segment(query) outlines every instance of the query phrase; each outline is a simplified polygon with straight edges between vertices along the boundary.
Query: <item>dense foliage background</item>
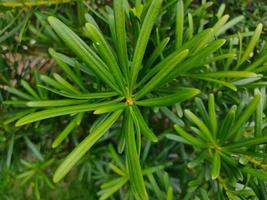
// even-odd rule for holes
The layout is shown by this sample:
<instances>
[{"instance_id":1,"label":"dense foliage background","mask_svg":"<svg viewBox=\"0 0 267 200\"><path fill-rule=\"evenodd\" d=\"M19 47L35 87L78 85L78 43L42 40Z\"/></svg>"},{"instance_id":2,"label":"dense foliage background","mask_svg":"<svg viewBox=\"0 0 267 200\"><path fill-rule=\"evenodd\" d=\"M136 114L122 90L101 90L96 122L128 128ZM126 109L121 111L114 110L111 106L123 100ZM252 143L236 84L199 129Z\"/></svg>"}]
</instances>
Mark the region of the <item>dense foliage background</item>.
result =
<instances>
[{"instance_id":1,"label":"dense foliage background","mask_svg":"<svg viewBox=\"0 0 267 200\"><path fill-rule=\"evenodd\" d=\"M229 0L225 1L163 0L158 12L152 12L157 0L133 1L124 1L122 8L124 14L126 35L119 31L121 12L116 19L119 5L113 7L113 3L122 1L101 0L53 1L0 1L0 193L0 199L146 199L146 191L150 199L267 199L267 176L266 145L267 141L266 116L266 86L267 52L266 48L267 4L264 0L259 1ZM136 84L130 96L124 99L130 107L136 103L131 110L120 104L113 104L95 109L91 112L75 113L79 105L88 101L91 92L104 92L107 96L91 101L94 103L115 101L112 91L118 89L104 77L90 68L90 61L83 57L84 49L78 49L76 34L80 37L95 53L102 59L102 63L111 66L111 80L120 81L110 55L114 55L126 81ZM81 157L67 175L60 173L69 166L64 164L64 158L87 137L88 131L94 132L110 121L121 108L125 110L90 150ZM125 74L123 66L139 66L137 75L133 79L131 71ZM41 112L41 109L55 112L55 118L29 114ZM71 106L76 104L67 115L60 114L59 106ZM131 153L137 155L138 161L129 159ZM134 135L131 139L124 136L132 131ZM147 41L141 37L147 33ZM126 54L123 49L124 41L126 45ZM58 103L54 101L59 99L64 101ZM151 35L148 30L151 23ZM133 98L140 96L140 101Z\"/></svg>"}]
</instances>

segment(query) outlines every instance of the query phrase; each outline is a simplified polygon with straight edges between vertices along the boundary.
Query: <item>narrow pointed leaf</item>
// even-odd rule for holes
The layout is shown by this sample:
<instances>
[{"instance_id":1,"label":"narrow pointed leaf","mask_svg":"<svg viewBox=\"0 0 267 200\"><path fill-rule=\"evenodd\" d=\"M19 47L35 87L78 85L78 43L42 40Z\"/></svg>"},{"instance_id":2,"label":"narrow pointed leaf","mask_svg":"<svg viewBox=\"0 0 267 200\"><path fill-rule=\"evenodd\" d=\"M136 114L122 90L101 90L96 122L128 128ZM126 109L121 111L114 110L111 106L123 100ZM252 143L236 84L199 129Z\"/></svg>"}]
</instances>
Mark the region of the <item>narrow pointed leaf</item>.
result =
<instances>
[{"instance_id":1,"label":"narrow pointed leaf","mask_svg":"<svg viewBox=\"0 0 267 200\"><path fill-rule=\"evenodd\" d=\"M209 97L208 105L209 109L209 116L212 132L216 139L216 137L218 127L216 115L215 106L214 95L212 94L210 94Z\"/></svg>"},{"instance_id":2,"label":"narrow pointed leaf","mask_svg":"<svg viewBox=\"0 0 267 200\"><path fill-rule=\"evenodd\" d=\"M189 51L187 50L183 50L170 60L169 61L168 63L164 63L167 65L159 71L138 93L135 96L136 99L139 99L152 90L162 81L165 81L165 79L174 69L183 59L185 59L188 54Z\"/></svg>"},{"instance_id":3,"label":"narrow pointed leaf","mask_svg":"<svg viewBox=\"0 0 267 200\"><path fill-rule=\"evenodd\" d=\"M176 33L175 31L176 37L176 47L177 51L182 45L183 41L183 33L184 29L183 31L184 23L184 7L183 0L178 0L176 11Z\"/></svg>"},{"instance_id":4,"label":"narrow pointed leaf","mask_svg":"<svg viewBox=\"0 0 267 200\"><path fill-rule=\"evenodd\" d=\"M55 107L71 105L80 104L88 102L88 100L78 100L67 99L63 100L47 100L31 101L30 101L25 104L29 107Z\"/></svg>"},{"instance_id":5,"label":"narrow pointed leaf","mask_svg":"<svg viewBox=\"0 0 267 200\"><path fill-rule=\"evenodd\" d=\"M139 71L141 67L142 62L149 39L152 29L161 7L162 0L153 0L147 13L142 25L139 35L136 45L133 58L131 69L131 86L133 87L136 81L138 74Z\"/></svg>"},{"instance_id":6,"label":"narrow pointed leaf","mask_svg":"<svg viewBox=\"0 0 267 200\"><path fill-rule=\"evenodd\" d=\"M212 161L212 163L211 176L213 180L218 178L220 174L221 162L221 160L219 152L216 151L213 156Z\"/></svg>"},{"instance_id":7,"label":"narrow pointed leaf","mask_svg":"<svg viewBox=\"0 0 267 200\"><path fill-rule=\"evenodd\" d=\"M106 132L115 122L119 117L122 111L116 111L105 121L91 133L73 150L64 160L57 169L53 177L53 181L55 182L59 182L71 169L88 151Z\"/></svg>"},{"instance_id":8,"label":"narrow pointed leaf","mask_svg":"<svg viewBox=\"0 0 267 200\"><path fill-rule=\"evenodd\" d=\"M174 94L161 97L151 98L143 100L136 101L136 104L140 106L146 106L153 107L158 106L156 107L165 106L174 105L174 104L182 102L195 96L199 94L200 92L199 90L191 88L183 88L185 89L180 89L180 91Z\"/></svg>"},{"instance_id":9,"label":"narrow pointed leaf","mask_svg":"<svg viewBox=\"0 0 267 200\"><path fill-rule=\"evenodd\" d=\"M179 134L190 143L194 146L202 148L205 148L206 146L206 144L201 141L190 134L183 130L183 128L178 125L174 125L174 127L178 134Z\"/></svg>"}]
</instances>

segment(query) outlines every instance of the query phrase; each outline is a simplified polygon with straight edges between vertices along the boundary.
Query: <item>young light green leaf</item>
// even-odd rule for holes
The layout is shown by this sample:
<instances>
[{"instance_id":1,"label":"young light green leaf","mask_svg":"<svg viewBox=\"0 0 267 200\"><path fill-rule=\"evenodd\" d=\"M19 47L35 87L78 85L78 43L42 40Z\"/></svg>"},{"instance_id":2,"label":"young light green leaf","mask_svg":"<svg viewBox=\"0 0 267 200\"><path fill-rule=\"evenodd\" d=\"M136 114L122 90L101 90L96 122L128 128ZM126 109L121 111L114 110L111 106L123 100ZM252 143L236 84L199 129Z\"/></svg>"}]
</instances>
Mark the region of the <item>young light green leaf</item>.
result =
<instances>
[{"instance_id":1,"label":"young light green leaf","mask_svg":"<svg viewBox=\"0 0 267 200\"><path fill-rule=\"evenodd\" d=\"M57 169L53 177L53 181L55 182L59 182L71 169L87 152L106 132L115 122L120 116L122 111L121 110L115 112L105 121L99 126L82 141L64 160Z\"/></svg>"},{"instance_id":2,"label":"young light green leaf","mask_svg":"<svg viewBox=\"0 0 267 200\"><path fill-rule=\"evenodd\" d=\"M239 16L231 20L223 26L218 30L217 31L215 35L216 37L217 35L217 37L225 32L229 29L231 28L241 21L245 19L244 16Z\"/></svg>"},{"instance_id":3,"label":"young light green leaf","mask_svg":"<svg viewBox=\"0 0 267 200\"><path fill-rule=\"evenodd\" d=\"M201 92L197 89L191 88L182 88L184 89L180 89L180 91L174 94L169 95L160 97L153 98L149 98L144 100L139 100L135 102L137 105L142 106L146 106L153 107L158 106L156 107L165 106L174 105L175 103L179 103L184 101L195 96L199 94Z\"/></svg>"},{"instance_id":4,"label":"young light green leaf","mask_svg":"<svg viewBox=\"0 0 267 200\"><path fill-rule=\"evenodd\" d=\"M139 70L140 70L142 62L149 39L154 23L159 12L161 6L162 0L153 0L147 13L142 25L139 35L136 45L133 58L131 69L131 88L133 88L136 82Z\"/></svg>"},{"instance_id":5,"label":"young light green leaf","mask_svg":"<svg viewBox=\"0 0 267 200\"><path fill-rule=\"evenodd\" d=\"M214 33L216 36L216 34L224 25L228 20L229 19L229 15L224 15L223 17L219 19L215 25L213 27Z\"/></svg>"},{"instance_id":6,"label":"young light green leaf","mask_svg":"<svg viewBox=\"0 0 267 200\"><path fill-rule=\"evenodd\" d=\"M213 156L212 160L212 164L211 175L212 180L214 180L218 178L220 174L221 162L221 160L219 152L216 151Z\"/></svg>"},{"instance_id":7,"label":"young light green leaf","mask_svg":"<svg viewBox=\"0 0 267 200\"><path fill-rule=\"evenodd\" d=\"M178 0L177 4L176 13L176 28L175 32L176 40L176 48L177 50L181 48L183 41L183 35L184 29L183 31L184 23L184 7L183 0Z\"/></svg>"}]
</instances>

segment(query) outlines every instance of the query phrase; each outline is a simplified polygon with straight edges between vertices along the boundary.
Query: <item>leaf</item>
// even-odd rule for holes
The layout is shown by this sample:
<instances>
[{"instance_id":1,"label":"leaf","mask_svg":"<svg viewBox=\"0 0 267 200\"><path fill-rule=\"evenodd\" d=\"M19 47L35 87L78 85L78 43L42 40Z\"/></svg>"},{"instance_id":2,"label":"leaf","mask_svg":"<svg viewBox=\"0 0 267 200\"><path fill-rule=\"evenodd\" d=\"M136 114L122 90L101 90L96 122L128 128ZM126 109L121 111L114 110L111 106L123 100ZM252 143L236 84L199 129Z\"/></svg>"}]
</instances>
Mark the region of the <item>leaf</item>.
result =
<instances>
[{"instance_id":1,"label":"leaf","mask_svg":"<svg viewBox=\"0 0 267 200\"><path fill-rule=\"evenodd\" d=\"M54 108L49 109L33 113L27 115L18 120L15 125L18 126L24 125L30 123L41 120L50 118L64 115L73 114L81 112L85 112L92 111L96 109L106 105L111 104L110 102L105 102L101 103L96 103L92 104L90 103L78 105L64 107Z\"/></svg>"},{"instance_id":2,"label":"leaf","mask_svg":"<svg viewBox=\"0 0 267 200\"><path fill-rule=\"evenodd\" d=\"M27 136L24 136L24 137L26 144L28 147L33 153L36 157L37 158L41 161L44 161L44 157L43 156L40 152L35 145L36 144L33 144Z\"/></svg>"},{"instance_id":3,"label":"leaf","mask_svg":"<svg viewBox=\"0 0 267 200\"><path fill-rule=\"evenodd\" d=\"M84 113L80 113L76 115L72 121L71 119L71 121L57 137L52 144L52 148L55 148L59 146L62 142L71 132L74 128L80 124Z\"/></svg>"},{"instance_id":4,"label":"leaf","mask_svg":"<svg viewBox=\"0 0 267 200\"><path fill-rule=\"evenodd\" d=\"M240 62L238 63L238 67L239 66L244 63L248 58L249 60L250 53L253 52L254 49L260 37L262 30L263 26L260 22L257 27L247 47L241 58Z\"/></svg>"},{"instance_id":5,"label":"leaf","mask_svg":"<svg viewBox=\"0 0 267 200\"><path fill-rule=\"evenodd\" d=\"M96 48L97 48L102 58L109 67L113 76L114 76L118 84L122 90L126 90L125 89L124 79L119 67L115 56L113 53L113 51L110 46L106 41L99 29L92 24L88 23L86 23L85 28L85 34L96 44Z\"/></svg>"},{"instance_id":6,"label":"leaf","mask_svg":"<svg viewBox=\"0 0 267 200\"><path fill-rule=\"evenodd\" d=\"M114 15L115 28L116 36L116 44L118 55L118 59L124 75L128 78L129 69L128 67L128 63L127 44L127 37L125 23L125 19L124 2L123 0L115 0L113 1Z\"/></svg>"},{"instance_id":7,"label":"leaf","mask_svg":"<svg viewBox=\"0 0 267 200\"><path fill-rule=\"evenodd\" d=\"M158 73L143 87L142 87L140 91L135 94L135 99L139 99L152 90L162 81L164 80L165 82L165 79L174 69L183 59L185 59L188 54L189 51L188 50L184 50L180 52L176 54L176 52L167 63L165 60L163 67L165 64L165 67L160 69Z\"/></svg>"},{"instance_id":8,"label":"leaf","mask_svg":"<svg viewBox=\"0 0 267 200\"><path fill-rule=\"evenodd\" d=\"M215 36L216 34L224 25L228 20L229 19L229 15L223 15L225 16L221 17L213 27L214 32Z\"/></svg>"},{"instance_id":9,"label":"leaf","mask_svg":"<svg viewBox=\"0 0 267 200\"><path fill-rule=\"evenodd\" d=\"M63 106L79 104L88 102L88 100L75 100L69 99L65 99L63 100L45 100L33 101L29 101L25 104L29 107L54 107Z\"/></svg>"},{"instance_id":10,"label":"leaf","mask_svg":"<svg viewBox=\"0 0 267 200\"><path fill-rule=\"evenodd\" d=\"M231 151L238 148L242 148L246 147L253 146L266 143L267 141L267 136L261 136L253 138L249 139L246 139L242 141L237 142L230 144L224 146L223 149L229 151Z\"/></svg>"},{"instance_id":11,"label":"leaf","mask_svg":"<svg viewBox=\"0 0 267 200\"><path fill-rule=\"evenodd\" d=\"M209 107L209 116L211 127L212 132L216 139L216 137L218 127L216 115L215 106L214 96L213 94L209 94L208 109Z\"/></svg>"},{"instance_id":12,"label":"leaf","mask_svg":"<svg viewBox=\"0 0 267 200\"><path fill-rule=\"evenodd\" d=\"M264 171L256 169L254 169L250 167L246 166L247 167L242 168L242 171L255 177L256 177L261 180L266 181L267 181L267 173Z\"/></svg>"},{"instance_id":13,"label":"leaf","mask_svg":"<svg viewBox=\"0 0 267 200\"><path fill-rule=\"evenodd\" d=\"M224 71L222 72L215 72L199 74L191 74L189 75L196 76L206 77L215 78L251 78L259 76L256 73L244 71Z\"/></svg>"},{"instance_id":14,"label":"leaf","mask_svg":"<svg viewBox=\"0 0 267 200\"><path fill-rule=\"evenodd\" d=\"M168 37L164 39L157 45L157 46L152 53L149 58L148 58L146 63L145 66L146 69L150 69L150 68L163 51L166 47L170 40L170 38Z\"/></svg>"},{"instance_id":15,"label":"leaf","mask_svg":"<svg viewBox=\"0 0 267 200\"><path fill-rule=\"evenodd\" d=\"M217 31L215 35L216 37L224 33L229 29L233 27L235 25L241 21L245 19L244 16L238 16L231 20L223 26Z\"/></svg>"},{"instance_id":16,"label":"leaf","mask_svg":"<svg viewBox=\"0 0 267 200\"><path fill-rule=\"evenodd\" d=\"M55 51L54 49L50 48L48 50L50 55L53 57L56 62L67 74L70 78L72 80L84 91L86 91L86 90L81 79L76 75L64 61L63 59L62 61L62 56Z\"/></svg>"},{"instance_id":17,"label":"leaf","mask_svg":"<svg viewBox=\"0 0 267 200\"><path fill-rule=\"evenodd\" d=\"M178 124L174 125L174 127L177 132L178 133L190 143L194 146L202 148L206 148L207 146L206 144L201 141L185 131L178 125L176 125Z\"/></svg>"},{"instance_id":18,"label":"leaf","mask_svg":"<svg viewBox=\"0 0 267 200\"><path fill-rule=\"evenodd\" d=\"M54 17L50 16L48 19L49 23L58 35L72 51L86 63L88 67L90 67L94 72L100 78L112 88L116 91L120 93L120 91L116 85L112 75L108 72L107 67L99 57L95 54L91 48L87 46L85 42L84 42L69 28L63 23L61 21Z\"/></svg>"},{"instance_id":19,"label":"leaf","mask_svg":"<svg viewBox=\"0 0 267 200\"><path fill-rule=\"evenodd\" d=\"M158 138L157 137L151 130L148 126L139 109L137 108L139 107L133 106L133 110L136 116L141 130L144 136L146 137L153 142L158 142Z\"/></svg>"},{"instance_id":20,"label":"leaf","mask_svg":"<svg viewBox=\"0 0 267 200\"><path fill-rule=\"evenodd\" d=\"M148 196L146 191L145 184L143 178L142 172L136 147L135 137L134 133L133 120L129 111L130 110L127 110L126 115L127 120L126 121L126 128L127 132L125 133L126 149L126 160L129 174L130 182L132 188L134 193L141 199L146 200L148 200Z\"/></svg>"},{"instance_id":21,"label":"leaf","mask_svg":"<svg viewBox=\"0 0 267 200\"><path fill-rule=\"evenodd\" d=\"M148 72L138 84L137 87L138 87L144 84L149 80L157 73L159 74L159 72L166 68L167 65L167 68L171 68L174 67L180 63L184 58L181 58L181 56L185 56L183 57L187 56L183 54L187 53L179 50L174 52L167 57L165 58L154 67L150 70Z\"/></svg>"},{"instance_id":22,"label":"leaf","mask_svg":"<svg viewBox=\"0 0 267 200\"><path fill-rule=\"evenodd\" d=\"M212 160L212 164L211 175L212 180L214 180L218 178L220 174L221 162L221 160L219 152L216 151L213 156Z\"/></svg>"},{"instance_id":23,"label":"leaf","mask_svg":"<svg viewBox=\"0 0 267 200\"><path fill-rule=\"evenodd\" d=\"M127 107L129 105L125 103L115 103L117 104L105 105L107 106L102 106L94 111L94 114L101 114L109 112L113 112L114 111L123 109Z\"/></svg>"},{"instance_id":24,"label":"leaf","mask_svg":"<svg viewBox=\"0 0 267 200\"><path fill-rule=\"evenodd\" d=\"M176 48L177 50L181 48L183 41L183 33L184 29L183 31L184 23L184 9L183 0L178 0L176 10L176 28L175 32L176 40Z\"/></svg>"},{"instance_id":25,"label":"leaf","mask_svg":"<svg viewBox=\"0 0 267 200\"><path fill-rule=\"evenodd\" d=\"M19 90L15 88L11 87L7 87L7 91L10 93L22 98L28 100L32 100L33 98L33 97L23 92L22 92Z\"/></svg>"},{"instance_id":26,"label":"leaf","mask_svg":"<svg viewBox=\"0 0 267 200\"><path fill-rule=\"evenodd\" d=\"M74 99L92 99L105 98L117 96L119 94L116 92L106 92L92 93L88 93L74 94L70 94L65 92L61 92L50 88L42 85L38 85L38 87L40 87L50 91L59 95L62 96Z\"/></svg>"},{"instance_id":27,"label":"leaf","mask_svg":"<svg viewBox=\"0 0 267 200\"><path fill-rule=\"evenodd\" d=\"M215 143L214 139L212 134L208 128L203 122L202 120L197 117L197 116L187 109L184 112L186 117L191 121L198 126L201 131L200 133L199 131L200 136L204 139L210 142Z\"/></svg>"},{"instance_id":28,"label":"leaf","mask_svg":"<svg viewBox=\"0 0 267 200\"><path fill-rule=\"evenodd\" d=\"M235 121L235 116L237 108L237 106L235 105L231 107L231 108L222 122L221 127L220 126L219 131L217 135L221 140L225 140L227 137L227 136L231 129Z\"/></svg>"},{"instance_id":29,"label":"leaf","mask_svg":"<svg viewBox=\"0 0 267 200\"><path fill-rule=\"evenodd\" d=\"M27 90L29 94L31 94L35 99L39 99L39 96L38 95L30 85L29 83L23 80L21 80L21 84L25 90Z\"/></svg>"},{"instance_id":30,"label":"leaf","mask_svg":"<svg viewBox=\"0 0 267 200\"><path fill-rule=\"evenodd\" d=\"M139 35L134 52L131 68L131 88L133 88L136 82L139 70L140 70L142 62L145 52L150 36L154 23L158 15L161 6L162 0L153 0L146 15L141 28Z\"/></svg>"},{"instance_id":31,"label":"leaf","mask_svg":"<svg viewBox=\"0 0 267 200\"><path fill-rule=\"evenodd\" d=\"M54 78L58 81L57 82L61 84L64 89L70 93L79 94L81 94L81 92L74 87L71 85L73 84L71 84L63 78L63 77L56 73L53 74Z\"/></svg>"},{"instance_id":32,"label":"leaf","mask_svg":"<svg viewBox=\"0 0 267 200\"><path fill-rule=\"evenodd\" d=\"M239 139L240 135L239 130L242 126L249 118L254 112L255 111L260 100L260 95L256 94L253 99L249 104L246 109L242 112L241 116L238 117L237 120L233 126L230 131L228 139L229 138L235 136L235 139Z\"/></svg>"},{"instance_id":33,"label":"leaf","mask_svg":"<svg viewBox=\"0 0 267 200\"><path fill-rule=\"evenodd\" d=\"M115 112L105 121L91 133L79 144L75 148L64 160L57 169L55 173L54 172L53 181L55 182L59 182L71 169L87 152L105 133L115 122L119 117L120 116L122 111L121 110Z\"/></svg>"},{"instance_id":34,"label":"leaf","mask_svg":"<svg viewBox=\"0 0 267 200\"><path fill-rule=\"evenodd\" d=\"M191 88L182 88L184 89L180 89L180 91L174 94L161 97L151 98L143 100L135 101L136 105L142 106L146 106L153 107L158 106L156 107L165 106L174 105L175 103L179 103L191 98L199 94L201 92L197 89Z\"/></svg>"}]
</instances>

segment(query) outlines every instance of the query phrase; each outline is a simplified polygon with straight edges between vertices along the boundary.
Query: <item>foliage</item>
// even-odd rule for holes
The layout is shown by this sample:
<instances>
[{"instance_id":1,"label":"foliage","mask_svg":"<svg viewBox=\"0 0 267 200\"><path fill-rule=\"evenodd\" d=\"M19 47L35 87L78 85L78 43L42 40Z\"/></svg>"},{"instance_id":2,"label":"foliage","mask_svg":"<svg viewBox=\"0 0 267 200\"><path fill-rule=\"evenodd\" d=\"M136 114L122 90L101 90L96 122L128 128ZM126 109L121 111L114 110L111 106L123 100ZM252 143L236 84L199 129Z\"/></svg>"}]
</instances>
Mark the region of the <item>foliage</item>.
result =
<instances>
[{"instance_id":1,"label":"foliage","mask_svg":"<svg viewBox=\"0 0 267 200\"><path fill-rule=\"evenodd\" d=\"M194 2L181 0L165 1L161 0L141 1L114 0L112 5L108 1L105 6L96 2L78 1L56 6L50 4L45 11L42 7L27 8L28 12L5 9L1 24L0 41L3 49L1 67L2 107L0 125L1 149L3 155L1 161L1 171L7 171L6 180L1 189L11 188L15 190L18 183L22 188L22 198L51 199L55 198L72 199L170 199L263 199L267 198L266 183L267 176L266 169L265 100L265 73L267 57L265 41L261 37L264 27L265 21L256 25L248 24L250 30L238 27L244 17L239 15L229 21L229 14L224 14L226 4L218 5L218 11L213 13L211 1ZM24 66L24 73L9 59L8 52L24 54L23 45L34 39L35 43L28 49L41 52L40 56L51 62L45 70ZM13 183L10 179L11 175L17 177ZM19 45L13 47L15 40L19 40ZM24 21L20 21L21 16L25 17ZM34 55L27 49L29 54Z\"/></svg>"}]
</instances>

